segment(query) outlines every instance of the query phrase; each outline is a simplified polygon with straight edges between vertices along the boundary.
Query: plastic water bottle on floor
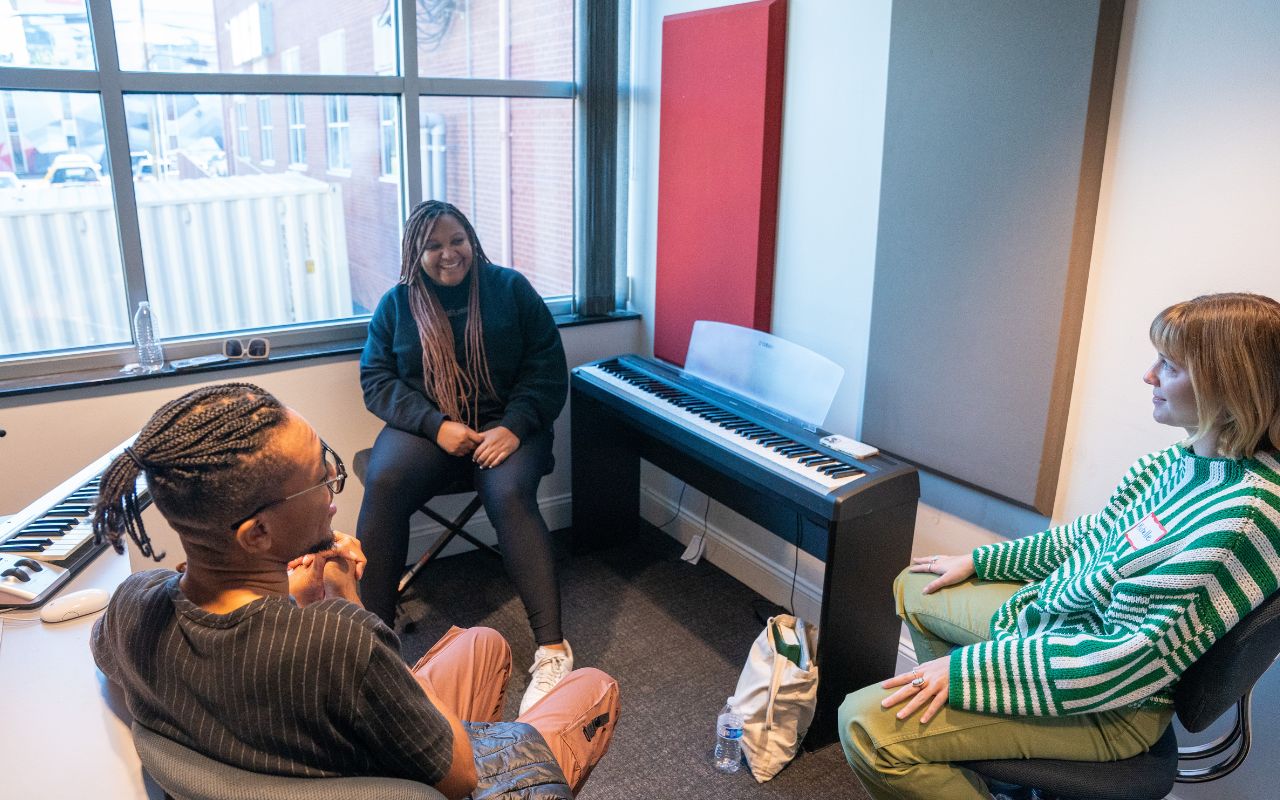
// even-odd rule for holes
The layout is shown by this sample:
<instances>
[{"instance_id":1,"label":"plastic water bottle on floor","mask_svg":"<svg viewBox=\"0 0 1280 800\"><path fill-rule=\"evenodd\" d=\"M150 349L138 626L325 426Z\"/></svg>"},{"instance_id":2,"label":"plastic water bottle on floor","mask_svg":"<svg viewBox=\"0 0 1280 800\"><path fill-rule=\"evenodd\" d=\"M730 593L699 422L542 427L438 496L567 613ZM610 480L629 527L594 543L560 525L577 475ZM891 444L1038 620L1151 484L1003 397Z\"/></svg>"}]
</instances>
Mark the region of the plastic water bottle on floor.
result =
<instances>
[{"instance_id":1,"label":"plastic water bottle on floor","mask_svg":"<svg viewBox=\"0 0 1280 800\"><path fill-rule=\"evenodd\" d=\"M717 770L724 773L734 773L739 769L741 753L741 741L743 734L743 719L732 707L732 698L728 699L717 719L717 741L714 754L714 765Z\"/></svg>"},{"instance_id":2,"label":"plastic water bottle on floor","mask_svg":"<svg viewBox=\"0 0 1280 800\"><path fill-rule=\"evenodd\" d=\"M164 365L164 358L162 349L155 336L153 314L148 301L141 301L134 317L134 332L137 345L138 363L142 371L150 373L159 371Z\"/></svg>"}]
</instances>

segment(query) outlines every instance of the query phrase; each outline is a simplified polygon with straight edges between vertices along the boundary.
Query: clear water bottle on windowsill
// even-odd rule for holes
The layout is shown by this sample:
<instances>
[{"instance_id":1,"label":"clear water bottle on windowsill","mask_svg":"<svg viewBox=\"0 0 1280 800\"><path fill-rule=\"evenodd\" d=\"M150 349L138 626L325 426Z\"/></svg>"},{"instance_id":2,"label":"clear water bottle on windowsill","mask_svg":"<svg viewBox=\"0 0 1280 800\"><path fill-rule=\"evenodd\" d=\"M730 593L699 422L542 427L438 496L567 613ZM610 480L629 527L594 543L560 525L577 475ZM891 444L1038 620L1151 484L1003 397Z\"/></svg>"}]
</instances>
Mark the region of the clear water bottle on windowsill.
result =
<instances>
[{"instance_id":1,"label":"clear water bottle on windowsill","mask_svg":"<svg viewBox=\"0 0 1280 800\"><path fill-rule=\"evenodd\" d=\"M157 372L164 367L164 357L162 349L155 335L153 314L148 301L141 301L135 314L133 322L138 358L138 365L143 372L150 373Z\"/></svg>"},{"instance_id":2,"label":"clear water bottle on windowsill","mask_svg":"<svg viewBox=\"0 0 1280 800\"><path fill-rule=\"evenodd\" d=\"M731 696L717 718L717 740L714 753L714 765L717 770L724 773L734 773L739 769L741 754L741 741L743 734L743 719L732 707Z\"/></svg>"}]
</instances>

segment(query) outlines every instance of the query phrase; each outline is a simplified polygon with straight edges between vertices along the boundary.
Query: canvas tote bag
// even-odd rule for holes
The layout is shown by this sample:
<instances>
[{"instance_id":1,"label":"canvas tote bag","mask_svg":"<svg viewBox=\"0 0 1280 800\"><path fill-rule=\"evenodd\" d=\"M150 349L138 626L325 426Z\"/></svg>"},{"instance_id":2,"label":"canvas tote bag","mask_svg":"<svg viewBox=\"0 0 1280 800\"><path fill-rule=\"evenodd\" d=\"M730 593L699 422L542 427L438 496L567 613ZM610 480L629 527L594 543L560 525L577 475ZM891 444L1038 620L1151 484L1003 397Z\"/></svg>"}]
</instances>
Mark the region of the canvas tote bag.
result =
<instances>
[{"instance_id":1,"label":"canvas tote bag","mask_svg":"<svg viewBox=\"0 0 1280 800\"><path fill-rule=\"evenodd\" d=\"M753 775L759 783L769 780L794 758L813 718L817 697L818 667L813 661L817 632L798 618L788 615L779 615L768 620L764 630L753 644L739 679L731 704L742 717L744 724L742 747Z\"/></svg>"}]
</instances>

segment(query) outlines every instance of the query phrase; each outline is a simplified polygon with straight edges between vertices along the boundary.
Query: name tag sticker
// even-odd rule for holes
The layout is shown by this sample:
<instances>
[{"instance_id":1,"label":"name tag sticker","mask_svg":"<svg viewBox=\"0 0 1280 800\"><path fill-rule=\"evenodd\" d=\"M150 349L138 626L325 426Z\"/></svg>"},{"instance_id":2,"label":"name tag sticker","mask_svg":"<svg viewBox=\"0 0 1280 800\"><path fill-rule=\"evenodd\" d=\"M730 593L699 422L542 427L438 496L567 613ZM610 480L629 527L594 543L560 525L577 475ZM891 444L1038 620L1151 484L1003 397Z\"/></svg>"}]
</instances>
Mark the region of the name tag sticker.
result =
<instances>
[{"instance_id":1,"label":"name tag sticker","mask_svg":"<svg viewBox=\"0 0 1280 800\"><path fill-rule=\"evenodd\" d=\"M1135 550L1148 546L1160 540L1168 532L1156 517L1154 513L1151 513L1141 519L1124 534L1131 545Z\"/></svg>"}]
</instances>

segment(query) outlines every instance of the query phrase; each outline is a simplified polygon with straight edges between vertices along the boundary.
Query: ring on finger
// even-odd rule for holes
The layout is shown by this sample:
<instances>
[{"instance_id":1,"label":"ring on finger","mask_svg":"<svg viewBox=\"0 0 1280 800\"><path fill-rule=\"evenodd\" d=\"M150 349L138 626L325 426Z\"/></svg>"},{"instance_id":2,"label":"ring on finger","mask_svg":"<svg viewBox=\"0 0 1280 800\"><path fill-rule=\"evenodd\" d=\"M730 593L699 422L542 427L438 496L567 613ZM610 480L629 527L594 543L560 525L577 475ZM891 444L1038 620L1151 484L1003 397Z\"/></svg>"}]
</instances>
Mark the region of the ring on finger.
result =
<instances>
[{"instance_id":1,"label":"ring on finger","mask_svg":"<svg viewBox=\"0 0 1280 800\"><path fill-rule=\"evenodd\" d=\"M911 686L918 688L922 687L925 683L925 679L923 675L919 675L910 682Z\"/></svg>"}]
</instances>

